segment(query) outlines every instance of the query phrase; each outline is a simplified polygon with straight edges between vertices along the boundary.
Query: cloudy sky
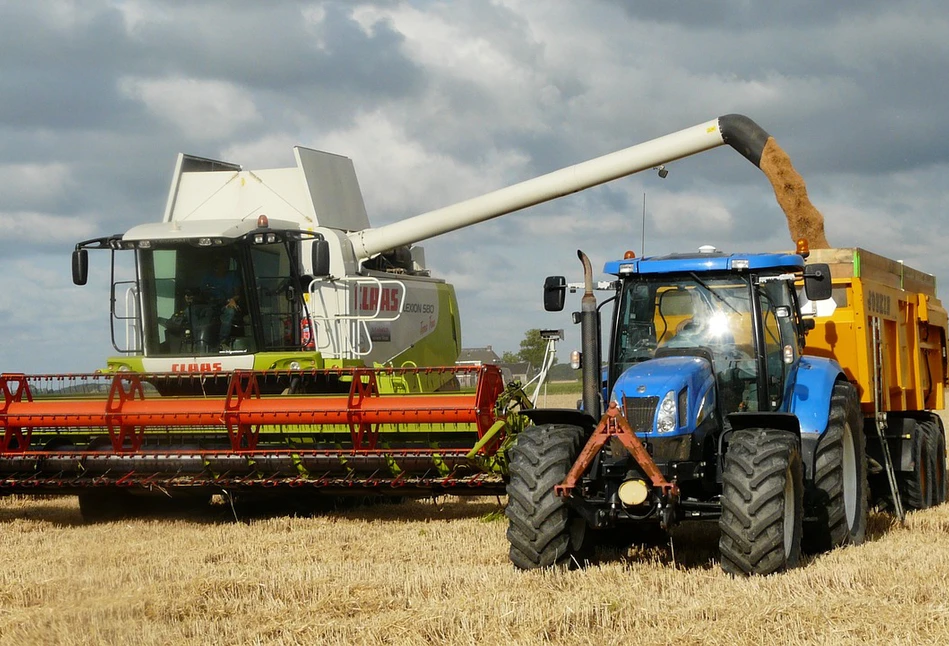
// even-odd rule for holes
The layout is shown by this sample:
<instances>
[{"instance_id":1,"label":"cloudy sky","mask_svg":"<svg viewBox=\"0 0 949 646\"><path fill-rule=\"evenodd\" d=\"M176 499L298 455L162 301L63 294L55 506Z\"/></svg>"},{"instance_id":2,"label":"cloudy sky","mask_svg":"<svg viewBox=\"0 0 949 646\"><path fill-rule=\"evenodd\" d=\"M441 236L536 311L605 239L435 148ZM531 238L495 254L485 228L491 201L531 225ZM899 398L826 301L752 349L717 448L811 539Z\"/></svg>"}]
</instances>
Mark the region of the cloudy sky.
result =
<instances>
[{"instance_id":1,"label":"cloudy sky","mask_svg":"<svg viewBox=\"0 0 949 646\"><path fill-rule=\"evenodd\" d=\"M72 286L68 258L75 242L160 220L177 152L233 161L250 169L293 166L292 146L300 144L353 158L373 225L389 223L733 112L747 114L774 135L805 179L834 246L863 246L936 275L944 295L949 283L949 181L949 4L939 0L766 3L743 0L660 2L487 0L358 2L107 0L0 2L0 372L93 371L110 354L108 253L92 254L91 282L84 288ZM547 314L540 303L543 278L551 273L581 279L576 249L587 251L596 267L630 249L652 253L691 250L708 243L727 251L789 249L787 228L765 176L725 146L670 165L666 180L648 172L428 241L425 254L434 272L457 285L465 345L515 350L527 327L569 328L561 360L577 342L567 313Z\"/></svg>"}]
</instances>

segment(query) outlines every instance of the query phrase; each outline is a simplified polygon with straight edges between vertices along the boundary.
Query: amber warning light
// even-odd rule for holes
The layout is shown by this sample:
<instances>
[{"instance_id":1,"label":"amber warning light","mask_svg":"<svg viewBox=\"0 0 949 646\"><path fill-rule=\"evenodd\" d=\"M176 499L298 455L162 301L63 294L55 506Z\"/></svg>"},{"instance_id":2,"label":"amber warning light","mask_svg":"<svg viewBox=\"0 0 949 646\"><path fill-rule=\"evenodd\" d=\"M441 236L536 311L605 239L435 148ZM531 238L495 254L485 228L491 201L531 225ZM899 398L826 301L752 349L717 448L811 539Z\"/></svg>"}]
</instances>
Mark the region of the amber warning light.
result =
<instances>
[{"instance_id":1,"label":"amber warning light","mask_svg":"<svg viewBox=\"0 0 949 646\"><path fill-rule=\"evenodd\" d=\"M796 253L806 259L809 255L809 246L808 242L806 238L801 238L797 240L796 247Z\"/></svg>"}]
</instances>

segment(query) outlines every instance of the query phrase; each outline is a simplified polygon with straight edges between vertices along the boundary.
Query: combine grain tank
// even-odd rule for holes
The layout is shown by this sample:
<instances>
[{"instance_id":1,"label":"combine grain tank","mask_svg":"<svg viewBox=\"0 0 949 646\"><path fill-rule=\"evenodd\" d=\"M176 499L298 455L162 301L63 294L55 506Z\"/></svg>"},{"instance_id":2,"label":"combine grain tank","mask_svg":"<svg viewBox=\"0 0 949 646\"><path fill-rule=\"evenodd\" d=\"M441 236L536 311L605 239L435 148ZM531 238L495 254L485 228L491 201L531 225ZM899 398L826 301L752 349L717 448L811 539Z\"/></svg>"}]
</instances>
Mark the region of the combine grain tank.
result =
<instances>
[{"instance_id":1,"label":"combine grain tank","mask_svg":"<svg viewBox=\"0 0 949 646\"><path fill-rule=\"evenodd\" d=\"M835 357L858 390L865 426L871 470L871 490L876 501L890 499L886 453L891 455L896 483L907 508L920 509L946 501L946 442L942 421L937 413L943 410L947 370L947 312L936 295L935 277L861 248L813 249L807 262L829 264L833 282L833 299L804 306L814 315L815 329L807 335L806 354Z\"/></svg>"}]
</instances>

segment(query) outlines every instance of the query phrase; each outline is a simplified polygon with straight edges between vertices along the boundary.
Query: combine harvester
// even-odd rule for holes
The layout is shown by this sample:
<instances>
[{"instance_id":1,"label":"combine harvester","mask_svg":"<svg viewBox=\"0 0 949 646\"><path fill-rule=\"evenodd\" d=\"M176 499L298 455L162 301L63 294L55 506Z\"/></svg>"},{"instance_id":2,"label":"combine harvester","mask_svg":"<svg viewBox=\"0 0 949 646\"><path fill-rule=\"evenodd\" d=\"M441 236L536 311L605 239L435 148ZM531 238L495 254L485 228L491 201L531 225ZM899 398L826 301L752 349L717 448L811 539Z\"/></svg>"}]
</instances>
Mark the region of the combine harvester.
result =
<instances>
[{"instance_id":1,"label":"combine harvester","mask_svg":"<svg viewBox=\"0 0 949 646\"><path fill-rule=\"evenodd\" d=\"M601 385L598 374L585 380L585 412L536 410L517 387L506 387L496 367L466 369L453 365L460 350L460 319L452 286L430 275L417 242L726 144L766 172L781 202L787 176L770 136L745 116L729 115L475 198L382 227L370 228L351 161L343 157L295 147L296 168L249 171L228 163L182 155L178 159L163 222L138 226L124 234L80 242L73 255L73 281L86 283L89 249L108 249L112 255L112 341L121 355L109 359L106 371L90 375L0 375L0 488L9 493L78 494L84 516L99 519L130 513L140 496L301 496L321 501L344 495L428 496L435 493L474 494L504 493L509 479L508 451L528 424L534 429L565 420L589 433L597 424ZM120 281L116 259L134 255L134 278ZM662 516L668 524L686 516L679 504ZM939 387L925 402L942 395L943 371L929 376ZM623 373L614 366L605 385L608 393ZM811 235L813 217L795 219ZM728 435L720 430L712 435L724 447ZM560 550L550 563L559 562L570 550ZM715 415L727 425L726 410Z\"/></svg>"}]
</instances>

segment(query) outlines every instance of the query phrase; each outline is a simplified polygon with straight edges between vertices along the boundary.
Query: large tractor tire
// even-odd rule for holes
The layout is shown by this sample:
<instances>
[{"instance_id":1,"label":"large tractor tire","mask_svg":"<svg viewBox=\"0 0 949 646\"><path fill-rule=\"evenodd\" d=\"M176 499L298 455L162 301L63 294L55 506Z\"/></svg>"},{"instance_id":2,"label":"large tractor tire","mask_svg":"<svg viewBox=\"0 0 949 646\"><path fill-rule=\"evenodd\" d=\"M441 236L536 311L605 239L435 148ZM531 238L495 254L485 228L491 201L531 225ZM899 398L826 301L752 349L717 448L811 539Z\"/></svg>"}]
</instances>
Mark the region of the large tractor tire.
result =
<instances>
[{"instance_id":1,"label":"large tractor tire","mask_svg":"<svg viewBox=\"0 0 949 646\"><path fill-rule=\"evenodd\" d=\"M930 508L933 504L933 484L931 471L934 465L926 424L911 420L906 420L904 427L904 432L909 432L913 435L912 454L912 460L914 467L912 471L898 473L898 481L905 508L909 510L920 510Z\"/></svg>"},{"instance_id":2,"label":"large tractor tire","mask_svg":"<svg viewBox=\"0 0 949 646\"><path fill-rule=\"evenodd\" d=\"M946 442L944 432L937 419L930 419L920 425L925 428L928 452L930 461L929 476L931 492L931 501L933 507L943 504L947 499L946 460Z\"/></svg>"},{"instance_id":3,"label":"large tractor tire","mask_svg":"<svg viewBox=\"0 0 949 646\"><path fill-rule=\"evenodd\" d=\"M803 546L806 552L819 553L842 545L859 545L865 540L868 516L868 494L866 442L856 389L849 382L838 382L833 389L828 426L816 446L814 476L808 487L807 519L804 524Z\"/></svg>"},{"instance_id":4,"label":"large tractor tire","mask_svg":"<svg viewBox=\"0 0 949 646\"><path fill-rule=\"evenodd\" d=\"M796 567L800 562L803 510L803 473L799 438L792 433L770 429L746 429L731 434L724 462L720 547L722 568L728 573L738 575L767 575Z\"/></svg>"},{"instance_id":5,"label":"large tractor tire","mask_svg":"<svg viewBox=\"0 0 949 646\"><path fill-rule=\"evenodd\" d=\"M562 482L576 459L583 445L584 433L580 426L549 424L529 427L518 434L516 443L510 451L510 479L507 487L508 499L506 514L509 520L507 535L510 545L510 559L515 566L524 570L556 566L580 566L589 559L592 533L582 518L566 504L565 500L555 495L554 487Z\"/></svg>"}]
</instances>

